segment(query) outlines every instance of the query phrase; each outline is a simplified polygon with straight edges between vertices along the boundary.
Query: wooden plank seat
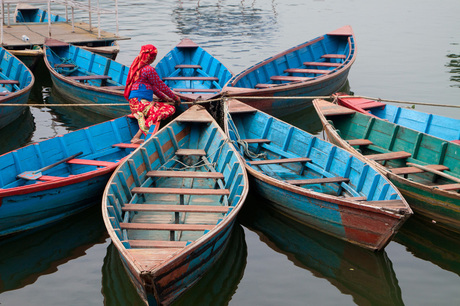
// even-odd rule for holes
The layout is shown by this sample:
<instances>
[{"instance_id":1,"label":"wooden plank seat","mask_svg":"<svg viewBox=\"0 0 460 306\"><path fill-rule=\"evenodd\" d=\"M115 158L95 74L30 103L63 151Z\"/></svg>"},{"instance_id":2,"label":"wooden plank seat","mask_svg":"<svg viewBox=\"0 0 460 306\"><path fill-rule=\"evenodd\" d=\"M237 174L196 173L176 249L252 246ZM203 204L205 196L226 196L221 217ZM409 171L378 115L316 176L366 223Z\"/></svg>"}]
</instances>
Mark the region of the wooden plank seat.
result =
<instances>
[{"instance_id":1,"label":"wooden plank seat","mask_svg":"<svg viewBox=\"0 0 460 306\"><path fill-rule=\"evenodd\" d=\"M393 168L389 169L392 173L400 175L414 174L426 172L422 169L415 167L401 167L399 168ZM442 165L425 165L424 167L439 171L449 170L449 167Z\"/></svg>"},{"instance_id":2,"label":"wooden plank seat","mask_svg":"<svg viewBox=\"0 0 460 306\"><path fill-rule=\"evenodd\" d=\"M409 157L411 157L411 153L410 153L403 151L399 151L395 152L383 153L369 155L365 155L366 157L375 161L383 161L399 159L405 159Z\"/></svg>"},{"instance_id":3,"label":"wooden plank seat","mask_svg":"<svg viewBox=\"0 0 460 306\"><path fill-rule=\"evenodd\" d=\"M346 56L342 54L325 54L321 56L321 58L332 59L346 59Z\"/></svg>"},{"instance_id":4,"label":"wooden plank seat","mask_svg":"<svg viewBox=\"0 0 460 306\"><path fill-rule=\"evenodd\" d=\"M362 201L366 201L367 199L367 197L365 196L360 196L358 197L348 197L344 199L349 200Z\"/></svg>"},{"instance_id":5,"label":"wooden plank seat","mask_svg":"<svg viewBox=\"0 0 460 306\"><path fill-rule=\"evenodd\" d=\"M443 190L450 191L459 190L460 188L460 183L452 183L454 184L449 184L434 186L436 188Z\"/></svg>"},{"instance_id":6,"label":"wooden plank seat","mask_svg":"<svg viewBox=\"0 0 460 306\"><path fill-rule=\"evenodd\" d=\"M284 70L285 73L299 73L316 74L327 74L331 72L333 70L329 70L311 69L305 69L295 68L292 68Z\"/></svg>"},{"instance_id":7,"label":"wooden plank seat","mask_svg":"<svg viewBox=\"0 0 460 306\"><path fill-rule=\"evenodd\" d=\"M133 193L150 194L164 194L187 195L230 195L229 189L209 189L187 188L167 188L145 187L134 187L132 190Z\"/></svg>"},{"instance_id":8,"label":"wooden plank seat","mask_svg":"<svg viewBox=\"0 0 460 306\"><path fill-rule=\"evenodd\" d=\"M175 66L175 69L202 69L202 66L200 65L192 65L184 64L180 64Z\"/></svg>"},{"instance_id":9,"label":"wooden plank seat","mask_svg":"<svg viewBox=\"0 0 460 306\"><path fill-rule=\"evenodd\" d=\"M270 79L273 81L287 81L292 82L307 81L312 79L313 78L305 77L287 76L272 76Z\"/></svg>"},{"instance_id":10,"label":"wooden plank seat","mask_svg":"<svg viewBox=\"0 0 460 306\"><path fill-rule=\"evenodd\" d=\"M43 175L37 180L44 181L54 181L61 180L69 177L63 177L53 176Z\"/></svg>"},{"instance_id":11,"label":"wooden plank seat","mask_svg":"<svg viewBox=\"0 0 460 306\"><path fill-rule=\"evenodd\" d=\"M206 152L202 149L178 149L175 153L176 155L181 156L206 156Z\"/></svg>"},{"instance_id":12,"label":"wooden plank seat","mask_svg":"<svg viewBox=\"0 0 460 306\"><path fill-rule=\"evenodd\" d=\"M139 147L140 145L141 144L125 143L119 143L117 144L113 144L112 147L124 148L124 149L128 148L135 149Z\"/></svg>"},{"instance_id":13,"label":"wooden plank seat","mask_svg":"<svg viewBox=\"0 0 460 306\"><path fill-rule=\"evenodd\" d=\"M254 165L276 164L286 163L305 162L311 162L311 158L301 157L299 158L291 158L277 159L259 160L249 161L249 164Z\"/></svg>"},{"instance_id":14,"label":"wooden plank seat","mask_svg":"<svg viewBox=\"0 0 460 306\"><path fill-rule=\"evenodd\" d=\"M139 239L135 240L128 240L129 243L132 248L183 248L187 245L188 241L168 241L146 240L142 240Z\"/></svg>"},{"instance_id":15,"label":"wooden plank seat","mask_svg":"<svg viewBox=\"0 0 460 306\"><path fill-rule=\"evenodd\" d=\"M224 179L224 175L222 173L218 172L209 172L187 171L161 171L155 170L157 171L148 171L146 175L149 177L165 177L186 178L196 178L217 179Z\"/></svg>"},{"instance_id":16,"label":"wooden plank seat","mask_svg":"<svg viewBox=\"0 0 460 306\"><path fill-rule=\"evenodd\" d=\"M106 167L108 167L116 165L118 163L112 162L96 160L80 159L70 159L72 160L68 160L67 163L71 164L88 165Z\"/></svg>"},{"instance_id":17,"label":"wooden plank seat","mask_svg":"<svg viewBox=\"0 0 460 306\"><path fill-rule=\"evenodd\" d=\"M323 109L322 111L324 115L324 116L328 117L329 116L350 115L355 113L357 112L351 109L342 107L342 108L331 106L333 107Z\"/></svg>"},{"instance_id":18,"label":"wooden plank seat","mask_svg":"<svg viewBox=\"0 0 460 306\"><path fill-rule=\"evenodd\" d=\"M460 144L460 140L452 140L451 142L458 144Z\"/></svg>"},{"instance_id":19,"label":"wooden plank seat","mask_svg":"<svg viewBox=\"0 0 460 306\"><path fill-rule=\"evenodd\" d=\"M95 80L106 80L111 79L111 77L106 75L80 75L78 76L68 76L67 78L77 81Z\"/></svg>"},{"instance_id":20,"label":"wooden plank seat","mask_svg":"<svg viewBox=\"0 0 460 306\"><path fill-rule=\"evenodd\" d=\"M199 231L212 230L216 225L198 224L164 224L142 223L126 223L122 222L124 223L120 223L120 228L130 230L154 230L177 231Z\"/></svg>"},{"instance_id":21,"label":"wooden plank seat","mask_svg":"<svg viewBox=\"0 0 460 306\"><path fill-rule=\"evenodd\" d=\"M12 92L6 91L2 91L4 92L0 92L0 96L6 96Z\"/></svg>"},{"instance_id":22,"label":"wooden plank seat","mask_svg":"<svg viewBox=\"0 0 460 306\"><path fill-rule=\"evenodd\" d=\"M206 213L227 213L231 207L230 206L212 205L167 205L145 204L127 204L121 209L124 211L138 211L161 212L183 212Z\"/></svg>"},{"instance_id":23,"label":"wooden plank seat","mask_svg":"<svg viewBox=\"0 0 460 306\"><path fill-rule=\"evenodd\" d=\"M339 177L326 177L324 178L307 179L291 180L286 180L287 183L295 185L315 184L335 183L349 182L349 178Z\"/></svg>"},{"instance_id":24,"label":"wooden plank seat","mask_svg":"<svg viewBox=\"0 0 460 306\"><path fill-rule=\"evenodd\" d=\"M216 81L220 80L216 77L183 77L177 76L179 77L164 77L163 80L182 81Z\"/></svg>"},{"instance_id":25,"label":"wooden plank seat","mask_svg":"<svg viewBox=\"0 0 460 306\"><path fill-rule=\"evenodd\" d=\"M113 86L108 85L104 86L100 86L106 89L117 90L124 90L125 88L125 86L124 85L118 86Z\"/></svg>"},{"instance_id":26,"label":"wooden plank seat","mask_svg":"<svg viewBox=\"0 0 460 306\"><path fill-rule=\"evenodd\" d=\"M276 85L277 84L269 84L259 83L261 84L257 84L256 83L255 88L263 89L264 88L270 88Z\"/></svg>"},{"instance_id":27,"label":"wooden plank seat","mask_svg":"<svg viewBox=\"0 0 460 306\"><path fill-rule=\"evenodd\" d=\"M342 65L341 63L337 63L323 62L304 62L303 65L308 66L314 66L331 67L338 67Z\"/></svg>"},{"instance_id":28,"label":"wooden plank seat","mask_svg":"<svg viewBox=\"0 0 460 306\"><path fill-rule=\"evenodd\" d=\"M18 80L1 79L0 79L0 84L8 85L9 84L14 85L18 85L20 84Z\"/></svg>"},{"instance_id":29,"label":"wooden plank seat","mask_svg":"<svg viewBox=\"0 0 460 306\"><path fill-rule=\"evenodd\" d=\"M251 144L258 143L256 144L263 143L269 143L272 141L268 139L242 139L241 140L246 142L246 143Z\"/></svg>"},{"instance_id":30,"label":"wooden plank seat","mask_svg":"<svg viewBox=\"0 0 460 306\"><path fill-rule=\"evenodd\" d=\"M368 139L351 139L349 140L345 140L352 146L360 146L371 145L374 143Z\"/></svg>"},{"instance_id":31,"label":"wooden plank seat","mask_svg":"<svg viewBox=\"0 0 460 306\"><path fill-rule=\"evenodd\" d=\"M219 92L222 90L220 89L207 89L201 88L203 89L195 88L175 88L172 90L179 92Z\"/></svg>"},{"instance_id":32,"label":"wooden plank seat","mask_svg":"<svg viewBox=\"0 0 460 306\"><path fill-rule=\"evenodd\" d=\"M77 67L73 64L55 64L54 67L57 68L74 68Z\"/></svg>"},{"instance_id":33,"label":"wooden plank seat","mask_svg":"<svg viewBox=\"0 0 460 306\"><path fill-rule=\"evenodd\" d=\"M402 208L406 208L406 206L403 200L397 199L393 199L395 200L389 200L371 201L367 201L362 203L364 204L373 205L383 207Z\"/></svg>"}]
</instances>

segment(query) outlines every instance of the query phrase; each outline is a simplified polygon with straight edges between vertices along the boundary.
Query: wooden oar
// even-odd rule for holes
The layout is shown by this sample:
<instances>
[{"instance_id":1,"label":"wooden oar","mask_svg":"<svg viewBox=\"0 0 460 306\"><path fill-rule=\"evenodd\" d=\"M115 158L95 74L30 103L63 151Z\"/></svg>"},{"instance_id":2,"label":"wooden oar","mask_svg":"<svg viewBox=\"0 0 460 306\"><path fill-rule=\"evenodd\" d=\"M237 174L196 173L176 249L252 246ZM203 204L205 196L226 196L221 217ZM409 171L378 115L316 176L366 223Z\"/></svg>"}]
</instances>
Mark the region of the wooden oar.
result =
<instances>
[{"instance_id":1,"label":"wooden oar","mask_svg":"<svg viewBox=\"0 0 460 306\"><path fill-rule=\"evenodd\" d=\"M71 156L52 164L35 171L26 171L18 175L17 174L17 178L20 178L28 180L35 180L39 179L42 175L42 171L43 172L49 169L58 165L74 158L82 154L84 152L80 152Z\"/></svg>"},{"instance_id":2,"label":"wooden oar","mask_svg":"<svg viewBox=\"0 0 460 306\"><path fill-rule=\"evenodd\" d=\"M422 170L436 174L443 177L451 180L455 182L460 183L460 179L456 177L450 175L443 172L426 167L421 165L408 162L406 164L410 166L411 166L422 169Z\"/></svg>"}]
</instances>

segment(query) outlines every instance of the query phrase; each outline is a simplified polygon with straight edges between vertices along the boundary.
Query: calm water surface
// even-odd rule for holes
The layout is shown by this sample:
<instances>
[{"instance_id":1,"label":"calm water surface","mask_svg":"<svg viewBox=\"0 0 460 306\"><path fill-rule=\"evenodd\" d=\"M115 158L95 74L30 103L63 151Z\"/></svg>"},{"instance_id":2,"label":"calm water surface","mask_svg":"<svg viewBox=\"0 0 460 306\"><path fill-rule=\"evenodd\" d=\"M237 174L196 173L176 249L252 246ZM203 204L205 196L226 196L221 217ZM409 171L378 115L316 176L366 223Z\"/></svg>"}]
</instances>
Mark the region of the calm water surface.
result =
<instances>
[{"instance_id":1,"label":"calm water surface","mask_svg":"<svg viewBox=\"0 0 460 306\"><path fill-rule=\"evenodd\" d=\"M120 41L119 62L129 65L143 44L152 43L158 47L160 59L184 37L191 38L237 73L246 67L292 46L346 25L352 25L356 36L358 56L349 76L349 89L357 95L458 107L460 100L460 1L446 0L437 2L421 0L394 1L336 0L268 0L264 1L209 0L205 1L149 1L145 3L119 0L119 35L131 37L129 41ZM460 305L460 235L439 230L434 224L412 217L382 253L374 254L323 235L280 216L265 207L265 201L252 193L241 215L240 225L235 229L229 249L213 270L177 304L186 305ZM92 209L48 228L0 241L0 305L140 305L139 301L123 270L116 251L110 243L97 206ZM96 114L82 113L75 109L51 108L35 107L11 127L0 131L0 149L2 153L31 142L38 141L105 120ZM56 102L47 72L41 67L37 72L37 82L30 103ZM285 119L311 132L318 132L320 125L313 109ZM460 118L460 109L451 107L416 106L417 110ZM102 15L103 30L116 32L115 24ZM114 2L100 0L107 7Z\"/></svg>"}]
</instances>

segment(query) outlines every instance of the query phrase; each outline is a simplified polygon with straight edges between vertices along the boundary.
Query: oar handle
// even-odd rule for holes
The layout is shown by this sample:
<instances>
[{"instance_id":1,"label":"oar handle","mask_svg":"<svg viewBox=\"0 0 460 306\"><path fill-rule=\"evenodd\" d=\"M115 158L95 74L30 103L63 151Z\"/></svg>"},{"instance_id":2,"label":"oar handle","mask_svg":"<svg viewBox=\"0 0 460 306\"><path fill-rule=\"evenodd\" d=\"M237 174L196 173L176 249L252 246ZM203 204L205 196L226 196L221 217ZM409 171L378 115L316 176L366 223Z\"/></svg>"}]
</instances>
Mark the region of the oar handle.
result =
<instances>
[{"instance_id":1,"label":"oar handle","mask_svg":"<svg viewBox=\"0 0 460 306\"><path fill-rule=\"evenodd\" d=\"M57 162L47 166L39 170L39 172L43 172L62 163L67 162L67 161L72 159L82 154L83 154L83 152L79 152L75 154Z\"/></svg>"}]
</instances>

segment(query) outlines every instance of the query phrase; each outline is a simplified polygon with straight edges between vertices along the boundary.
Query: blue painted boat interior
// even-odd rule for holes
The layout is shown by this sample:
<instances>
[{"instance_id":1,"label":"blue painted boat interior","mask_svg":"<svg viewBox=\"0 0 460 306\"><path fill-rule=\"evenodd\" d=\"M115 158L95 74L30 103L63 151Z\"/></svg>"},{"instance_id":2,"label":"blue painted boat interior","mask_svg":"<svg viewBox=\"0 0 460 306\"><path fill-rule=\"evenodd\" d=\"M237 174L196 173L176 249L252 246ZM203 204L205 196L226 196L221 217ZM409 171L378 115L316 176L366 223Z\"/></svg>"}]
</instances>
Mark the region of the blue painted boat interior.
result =
<instances>
[{"instance_id":1,"label":"blue painted boat interior","mask_svg":"<svg viewBox=\"0 0 460 306\"><path fill-rule=\"evenodd\" d=\"M174 48L159 61L155 67L158 74L165 82L168 86L178 92L189 93L189 89L202 89L209 93L209 90L214 89L217 94L232 77L232 73L218 60L202 48L198 46L194 47L180 47L178 46ZM186 77L203 77L207 78L212 77L217 80L187 80ZM182 77L182 80L167 80L168 77ZM180 66L188 65L188 67L180 67ZM179 89L188 89L182 91ZM194 92L201 93L198 90Z\"/></svg>"},{"instance_id":2,"label":"blue painted boat interior","mask_svg":"<svg viewBox=\"0 0 460 306\"><path fill-rule=\"evenodd\" d=\"M16 21L17 23L42 22L48 22L48 11L37 8L21 8L17 10ZM65 17L62 17L58 15L51 14L51 21L54 22L65 22L67 21Z\"/></svg>"},{"instance_id":3,"label":"blue painted boat interior","mask_svg":"<svg viewBox=\"0 0 460 306\"><path fill-rule=\"evenodd\" d=\"M378 107L370 109L370 112L374 115L380 118L415 130L424 133L443 139L451 141L454 140L460 140L460 120L452 118L441 116L434 114L430 114L406 108L394 106L395 105L386 104L385 108Z\"/></svg>"},{"instance_id":4,"label":"blue painted boat interior","mask_svg":"<svg viewBox=\"0 0 460 306\"><path fill-rule=\"evenodd\" d=\"M51 66L59 73L65 76L107 76L111 79L103 79L85 80L87 84L100 87L101 86L109 88L111 86L122 86L126 84L127 75L129 71L129 67L105 57L73 45L66 46L58 46L48 47L45 49L47 58Z\"/></svg>"},{"instance_id":5,"label":"blue painted boat interior","mask_svg":"<svg viewBox=\"0 0 460 306\"><path fill-rule=\"evenodd\" d=\"M19 178L16 176L26 171L35 171L68 157L81 151L84 153L76 158L80 159L109 162L117 162L134 149L112 146L118 143L129 143L134 134L138 131L137 121L127 117L122 117L63 135L17 149L0 156L0 191L6 191L11 188L44 183L40 180L31 181ZM43 172L43 176L64 178L90 172L98 169L98 166L92 165L63 163Z\"/></svg>"},{"instance_id":6,"label":"blue painted boat interior","mask_svg":"<svg viewBox=\"0 0 460 306\"><path fill-rule=\"evenodd\" d=\"M224 134L220 133L216 125L205 123L188 123L174 121L153 136L138 150L131 155L128 160L122 163L108 185L107 198L107 210L111 224L118 238L128 249L137 247L130 244L131 240L182 241L190 243L204 235L208 231L176 231L172 238L169 230L120 230L120 222L159 224L163 223L200 224L216 225L230 213L232 209L225 213L201 212L180 212L175 216L173 211L160 212L138 211L122 211L122 207L126 204L153 204L194 206L192 205L226 206L235 207L239 202L245 188L244 169L237 156L226 141ZM167 193L159 194L136 193L131 191L136 187L176 188L205 189L229 189L229 196L215 195L187 195L181 196ZM183 172L199 172L212 173L219 172L223 174L224 179L202 178L165 177L148 176L147 172L153 170ZM206 153L205 157L189 155L185 156L176 155L177 149L203 149Z\"/></svg>"},{"instance_id":7,"label":"blue painted boat interior","mask_svg":"<svg viewBox=\"0 0 460 306\"><path fill-rule=\"evenodd\" d=\"M23 63L13 56L7 51L2 47L0 47L0 80L14 80L19 81L19 84L0 84L0 90L3 94L1 95L8 95L8 93L18 91L26 87L32 83L33 77L30 71Z\"/></svg>"},{"instance_id":8,"label":"blue painted boat interior","mask_svg":"<svg viewBox=\"0 0 460 306\"><path fill-rule=\"evenodd\" d=\"M229 123L229 132L231 140L235 143L239 140L252 139L265 139L269 140L257 143L248 143L249 155L244 149L244 145L238 144L240 153L247 161L268 159L299 158L304 157L311 158L310 162L281 163L258 165L250 165L256 170L281 181L291 180L339 177L348 178L349 182L313 184L299 185L302 187L318 192L341 197L364 197L368 201L389 200L400 199L399 195L384 177L371 167L346 151L319 138L264 113L258 112L231 113Z\"/></svg>"},{"instance_id":9,"label":"blue painted boat interior","mask_svg":"<svg viewBox=\"0 0 460 306\"><path fill-rule=\"evenodd\" d=\"M233 77L228 86L247 88L259 88L260 84L276 85L290 83L289 81L276 81L271 80L271 76L292 76L308 78L314 80L322 77L334 71L337 71L342 66L331 66L331 67L319 65L313 63L324 63L345 64L353 58L354 52L354 40L349 45L349 40L353 40L352 36L340 35L324 35L294 47L279 54L264 60L254 65ZM308 72L286 72L287 69L295 69L316 69L318 73ZM326 54L336 54L345 55L345 58L322 58ZM350 51L350 45L352 46Z\"/></svg>"}]
</instances>

